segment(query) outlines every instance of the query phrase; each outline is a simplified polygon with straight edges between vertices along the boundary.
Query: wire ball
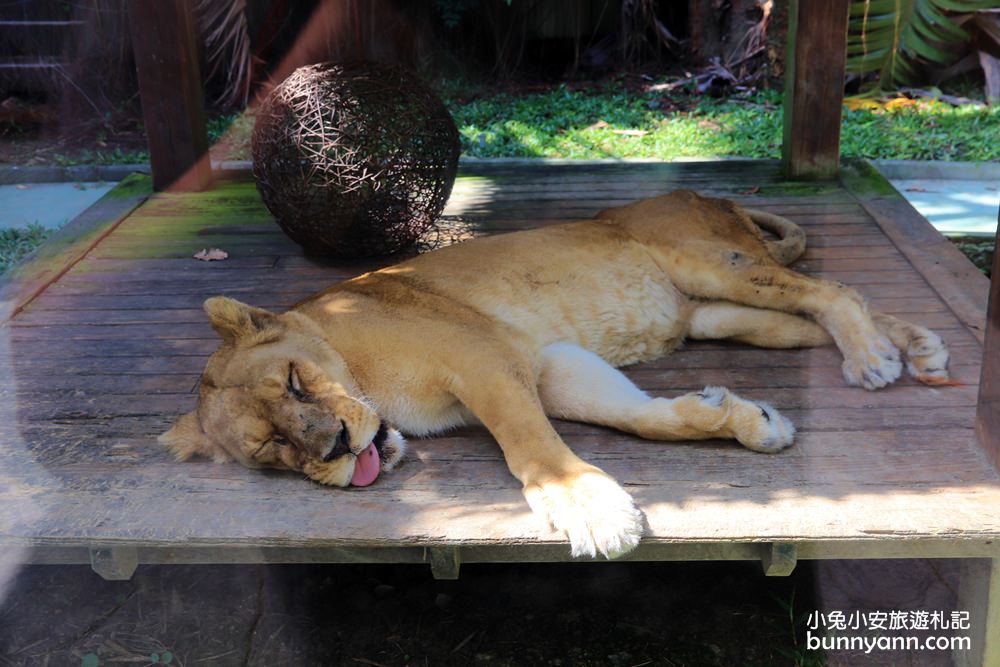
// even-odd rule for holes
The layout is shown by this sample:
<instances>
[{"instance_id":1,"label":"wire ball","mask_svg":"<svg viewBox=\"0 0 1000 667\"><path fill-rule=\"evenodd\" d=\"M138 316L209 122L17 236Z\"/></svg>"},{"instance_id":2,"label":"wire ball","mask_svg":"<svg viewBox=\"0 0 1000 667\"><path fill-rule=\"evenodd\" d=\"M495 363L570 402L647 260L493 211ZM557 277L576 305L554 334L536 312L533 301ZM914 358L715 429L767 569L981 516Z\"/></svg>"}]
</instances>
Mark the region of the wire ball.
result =
<instances>
[{"instance_id":1,"label":"wire ball","mask_svg":"<svg viewBox=\"0 0 1000 667\"><path fill-rule=\"evenodd\" d=\"M322 63L298 68L263 100L259 107L252 135L253 175L263 201L285 233L309 253L348 258L393 254L407 248L434 225L449 197L457 171L460 144L457 128L442 101L413 73L399 66L374 63L341 64Z\"/></svg>"}]
</instances>

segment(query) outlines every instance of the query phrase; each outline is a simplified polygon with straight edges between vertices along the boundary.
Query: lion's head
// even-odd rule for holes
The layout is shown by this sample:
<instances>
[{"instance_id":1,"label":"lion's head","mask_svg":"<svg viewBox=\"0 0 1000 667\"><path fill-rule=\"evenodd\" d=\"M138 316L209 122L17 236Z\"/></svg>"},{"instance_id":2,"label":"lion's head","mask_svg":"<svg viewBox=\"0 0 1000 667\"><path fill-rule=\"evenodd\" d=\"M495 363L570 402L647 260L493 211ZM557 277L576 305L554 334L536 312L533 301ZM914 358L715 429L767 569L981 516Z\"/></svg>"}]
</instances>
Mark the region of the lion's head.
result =
<instances>
[{"instance_id":1,"label":"lion's head","mask_svg":"<svg viewBox=\"0 0 1000 667\"><path fill-rule=\"evenodd\" d=\"M317 323L294 311L278 315L222 296L206 300L204 307L214 328L224 340L222 346L210 358L201 379L197 409L178 418L173 427L159 438L180 461L199 453L220 462L234 459L250 468L273 468L300 471L322 484L341 486L370 484L380 472L390 470L403 455L405 442L400 433L386 424L364 398L341 356L327 343Z\"/></svg>"}]
</instances>

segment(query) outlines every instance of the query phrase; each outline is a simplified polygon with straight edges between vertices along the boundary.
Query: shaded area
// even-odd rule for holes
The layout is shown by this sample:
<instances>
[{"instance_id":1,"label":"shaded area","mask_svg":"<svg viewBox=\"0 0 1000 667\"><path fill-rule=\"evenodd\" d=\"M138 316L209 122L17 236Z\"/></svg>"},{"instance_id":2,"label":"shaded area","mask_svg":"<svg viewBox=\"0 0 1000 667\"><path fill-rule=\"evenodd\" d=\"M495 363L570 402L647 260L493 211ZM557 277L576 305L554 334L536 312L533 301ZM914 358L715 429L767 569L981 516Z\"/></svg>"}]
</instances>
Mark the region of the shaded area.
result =
<instances>
[{"instance_id":1,"label":"shaded area","mask_svg":"<svg viewBox=\"0 0 1000 667\"><path fill-rule=\"evenodd\" d=\"M151 655L170 656L173 665L465 665L698 666L818 664L801 645L803 616L813 609L811 568L803 565L789 578L764 578L758 564L670 563L580 563L569 565L466 565L458 582L435 582L425 566L142 566L130 582L105 582L83 566L33 566L22 571L0 610L0 663L5 665L80 664L85 655L96 655L102 665L126 664ZM54 626L48 620L57 612L61 621Z\"/></svg>"}]
</instances>

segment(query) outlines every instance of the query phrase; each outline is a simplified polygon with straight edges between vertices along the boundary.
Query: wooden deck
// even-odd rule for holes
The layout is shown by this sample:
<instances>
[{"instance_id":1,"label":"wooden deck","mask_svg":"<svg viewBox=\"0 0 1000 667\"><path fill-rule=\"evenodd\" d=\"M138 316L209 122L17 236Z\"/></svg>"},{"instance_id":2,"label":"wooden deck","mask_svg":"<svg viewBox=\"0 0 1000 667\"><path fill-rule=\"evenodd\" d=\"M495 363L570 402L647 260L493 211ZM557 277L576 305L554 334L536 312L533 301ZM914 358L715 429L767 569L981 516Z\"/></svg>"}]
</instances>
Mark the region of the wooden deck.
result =
<instances>
[{"instance_id":1,"label":"wooden deck","mask_svg":"<svg viewBox=\"0 0 1000 667\"><path fill-rule=\"evenodd\" d=\"M63 254L76 262L66 271L35 272L10 289L13 317L0 333L0 366L6 370L0 427L0 545L24 562L92 562L110 576L130 562L375 561L432 562L445 577L463 560L568 560L568 546L532 515L486 431L470 427L435 439L413 440L406 464L368 489L326 489L295 474L263 473L202 460L176 464L155 441L177 415L192 408L200 370L218 342L200 307L204 298L222 293L278 311L337 280L377 266L331 264L307 258L276 228L250 181L235 181L205 194L155 195L137 208L118 203L125 216L81 238ZM758 455L730 442L656 444L594 426L558 422L557 429L575 451L615 476L635 498L648 517L649 532L632 559L763 558L779 572L781 558L1000 555L1000 477L975 440L974 423L988 282L883 182L859 164L836 182L800 185L781 182L776 162L590 165L465 163L445 214L454 235L495 233L589 216L603 208L685 186L789 217L807 229L810 249L794 268L854 285L870 298L872 307L931 327L949 342L957 387L929 388L905 378L887 390L871 392L845 386L836 349L769 351L719 343L693 343L663 360L626 370L641 387L664 396L717 383L753 399L770 401L799 427L795 446L777 456ZM213 245L229 251L228 261L207 263L191 259L194 252Z\"/></svg>"}]
</instances>

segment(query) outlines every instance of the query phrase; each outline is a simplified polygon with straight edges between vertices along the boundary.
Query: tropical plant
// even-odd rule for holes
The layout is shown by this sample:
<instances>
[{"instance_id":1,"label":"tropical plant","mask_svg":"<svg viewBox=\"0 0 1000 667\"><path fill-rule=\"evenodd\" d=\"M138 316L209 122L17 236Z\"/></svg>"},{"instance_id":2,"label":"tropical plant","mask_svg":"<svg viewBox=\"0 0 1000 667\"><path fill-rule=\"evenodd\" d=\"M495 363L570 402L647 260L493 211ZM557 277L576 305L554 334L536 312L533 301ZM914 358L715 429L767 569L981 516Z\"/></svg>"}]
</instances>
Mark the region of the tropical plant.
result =
<instances>
[{"instance_id":1,"label":"tropical plant","mask_svg":"<svg viewBox=\"0 0 1000 667\"><path fill-rule=\"evenodd\" d=\"M192 6L199 34L205 47L205 58L208 71L204 77L206 81L220 80L223 87L216 101L222 108L239 108L245 105L249 93L252 74L252 57L246 17L246 0L196 0Z\"/></svg>"},{"instance_id":2,"label":"tropical plant","mask_svg":"<svg viewBox=\"0 0 1000 667\"><path fill-rule=\"evenodd\" d=\"M970 33L962 26L964 15L1000 6L999 0L860 0L851 3L848 29L847 72L863 75L877 73L880 88L887 89L920 83L927 80L930 70L946 68L960 59L971 40Z\"/></svg>"}]
</instances>

